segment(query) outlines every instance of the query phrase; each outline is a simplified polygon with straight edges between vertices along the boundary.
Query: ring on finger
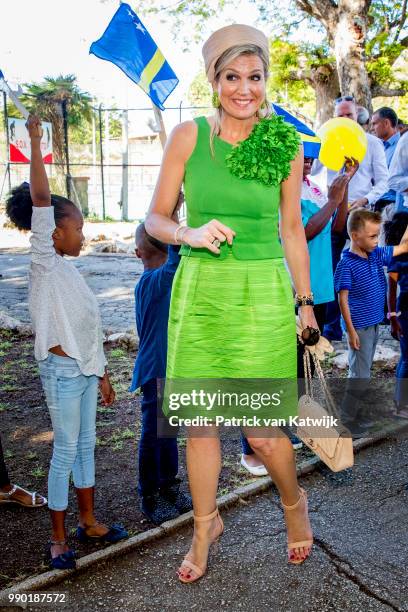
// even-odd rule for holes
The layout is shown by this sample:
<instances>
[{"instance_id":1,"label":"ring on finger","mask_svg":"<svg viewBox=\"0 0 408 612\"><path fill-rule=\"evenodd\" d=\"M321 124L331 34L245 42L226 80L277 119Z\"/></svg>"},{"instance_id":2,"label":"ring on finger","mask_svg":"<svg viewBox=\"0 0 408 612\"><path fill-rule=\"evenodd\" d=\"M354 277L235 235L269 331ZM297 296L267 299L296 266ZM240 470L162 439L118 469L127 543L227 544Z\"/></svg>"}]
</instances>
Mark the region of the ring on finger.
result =
<instances>
[{"instance_id":1,"label":"ring on finger","mask_svg":"<svg viewBox=\"0 0 408 612\"><path fill-rule=\"evenodd\" d=\"M214 238L214 241L213 239L212 244L217 248L219 248L221 243L220 244L220 240L218 238Z\"/></svg>"}]
</instances>

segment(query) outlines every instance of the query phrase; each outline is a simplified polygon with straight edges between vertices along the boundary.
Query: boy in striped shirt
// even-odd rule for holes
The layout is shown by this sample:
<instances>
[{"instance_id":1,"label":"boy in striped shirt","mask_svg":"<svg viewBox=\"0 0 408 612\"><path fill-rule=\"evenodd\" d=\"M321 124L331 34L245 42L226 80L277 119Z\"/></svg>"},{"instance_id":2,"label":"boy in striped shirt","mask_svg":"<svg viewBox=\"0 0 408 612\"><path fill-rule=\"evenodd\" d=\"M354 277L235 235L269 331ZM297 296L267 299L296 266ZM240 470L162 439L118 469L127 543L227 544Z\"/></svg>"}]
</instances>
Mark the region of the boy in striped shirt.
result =
<instances>
[{"instance_id":1,"label":"boy in striped shirt","mask_svg":"<svg viewBox=\"0 0 408 612\"><path fill-rule=\"evenodd\" d=\"M383 311L386 294L386 281L383 267L388 266L392 258L408 252L408 227L399 245L395 246L378 247L378 241L381 225L381 214L360 208L350 212L347 227L351 242L350 248L345 250L336 270L334 280L335 288L339 295L339 303L342 316L342 326L346 329L349 349L348 356L349 368L348 379L369 379L379 333L379 325L384 315ZM353 430L353 426L358 429L356 409L356 396L350 395L349 386L342 405L342 411L348 426ZM353 385L359 396L367 389L367 383L362 380Z\"/></svg>"}]
</instances>

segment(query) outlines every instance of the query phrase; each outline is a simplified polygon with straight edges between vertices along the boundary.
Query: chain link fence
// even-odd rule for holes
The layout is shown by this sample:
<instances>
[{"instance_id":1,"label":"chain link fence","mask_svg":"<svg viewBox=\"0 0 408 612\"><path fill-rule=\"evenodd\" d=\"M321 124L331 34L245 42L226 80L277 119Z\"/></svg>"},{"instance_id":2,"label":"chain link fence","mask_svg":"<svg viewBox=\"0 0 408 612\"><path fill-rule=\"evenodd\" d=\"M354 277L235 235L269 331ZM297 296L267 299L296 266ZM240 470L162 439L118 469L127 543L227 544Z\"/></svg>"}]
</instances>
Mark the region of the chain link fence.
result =
<instances>
[{"instance_id":1,"label":"chain link fence","mask_svg":"<svg viewBox=\"0 0 408 612\"><path fill-rule=\"evenodd\" d=\"M59 125L58 134L64 134L64 141L54 148L54 163L46 165L52 192L67 196L78 204L87 218L113 220L139 220L144 218L152 197L159 171L163 151L160 130L160 117L150 108L119 109L96 107L92 109L91 123L83 137L69 125L69 104L62 104L61 116L65 118L64 130ZM9 162L7 123L7 106L4 98L3 110L0 114L0 204L4 202L9 189L29 179L29 164ZM179 107L168 107L162 116L168 132L178 123L199 115L209 114L214 110L209 107L189 106L180 101ZM309 119L287 106L288 110L299 116L301 120L311 123ZM57 161L56 150L63 151L62 160Z\"/></svg>"},{"instance_id":2,"label":"chain link fence","mask_svg":"<svg viewBox=\"0 0 408 612\"><path fill-rule=\"evenodd\" d=\"M137 220L144 218L152 196L158 176L163 150L156 117L153 110L148 108L122 109L105 109L101 107L93 109L92 126L87 143L77 143L78 137L70 127L67 131L64 160L60 163L55 162L46 166L52 192L67 196L81 206L85 216L96 219ZM0 115L0 203L4 203L9 189L29 179L29 164L9 162L8 141L4 108ZM210 108L184 106L181 102L179 106L166 109L164 116L167 131L180 122L201 114L210 113Z\"/></svg>"}]
</instances>

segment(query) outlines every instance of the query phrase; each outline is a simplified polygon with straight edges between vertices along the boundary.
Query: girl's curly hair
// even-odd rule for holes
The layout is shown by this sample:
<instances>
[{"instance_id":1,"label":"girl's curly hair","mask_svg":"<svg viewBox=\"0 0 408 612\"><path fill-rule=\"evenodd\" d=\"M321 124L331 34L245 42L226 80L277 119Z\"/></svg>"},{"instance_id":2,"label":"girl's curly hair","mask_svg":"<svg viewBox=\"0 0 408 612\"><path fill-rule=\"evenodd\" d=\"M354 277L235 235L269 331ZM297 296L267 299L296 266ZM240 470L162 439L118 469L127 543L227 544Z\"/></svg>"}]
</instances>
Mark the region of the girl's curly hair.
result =
<instances>
[{"instance_id":1,"label":"girl's curly hair","mask_svg":"<svg viewBox=\"0 0 408 612\"><path fill-rule=\"evenodd\" d=\"M12 190L6 201L6 213L11 222L20 230L31 230L31 220L33 207L33 203L31 198L29 184L25 182L20 185L12 189ZM51 194L51 204L54 208L54 216L56 225L59 225L62 219L73 213L72 208L78 210L74 203L62 196Z\"/></svg>"}]
</instances>

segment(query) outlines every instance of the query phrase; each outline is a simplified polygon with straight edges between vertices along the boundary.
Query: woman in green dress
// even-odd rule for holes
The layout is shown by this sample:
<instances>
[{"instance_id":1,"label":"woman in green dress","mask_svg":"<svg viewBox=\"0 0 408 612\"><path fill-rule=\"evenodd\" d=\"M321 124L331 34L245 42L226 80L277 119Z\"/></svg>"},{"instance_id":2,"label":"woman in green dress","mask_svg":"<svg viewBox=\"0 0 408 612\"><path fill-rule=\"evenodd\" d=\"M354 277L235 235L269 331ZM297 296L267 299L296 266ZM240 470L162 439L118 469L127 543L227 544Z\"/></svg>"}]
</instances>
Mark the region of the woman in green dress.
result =
<instances>
[{"instance_id":1,"label":"woman in green dress","mask_svg":"<svg viewBox=\"0 0 408 612\"><path fill-rule=\"evenodd\" d=\"M145 224L148 233L168 244L182 244L180 265L174 280L169 318L167 380L296 379L296 334L292 287L284 262L284 256L290 271L303 326L317 327L313 312L313 297L310 290L309 258L300 209L303 157L300 140L294 128L278 117L269 115L265 88L269 64L268 41L262 32L249 26L233 24L215 32L204 45L203 52L207 75L213 89L215 116L182 123L173 130L167 144L157 185ZM187 464L194 509L194 532L191 546L178 571L181 582L194 582L205 573L210 545L222 534L223 524L216 506L216 496L221 462L219 437L190 432L187 442ZM294 564L302 563L310 554L313 538L308 516L306 493L297 484L294 453L289 439L276 426L262 435L254 429L245 430L249 443L263 462L280 493L288 535L288 560ZM183 183L187 208L187 226L178 225L170 219Z\"/></svg>"}]
</instances>

